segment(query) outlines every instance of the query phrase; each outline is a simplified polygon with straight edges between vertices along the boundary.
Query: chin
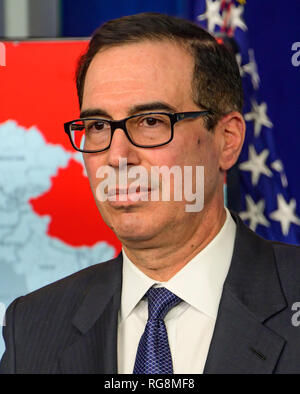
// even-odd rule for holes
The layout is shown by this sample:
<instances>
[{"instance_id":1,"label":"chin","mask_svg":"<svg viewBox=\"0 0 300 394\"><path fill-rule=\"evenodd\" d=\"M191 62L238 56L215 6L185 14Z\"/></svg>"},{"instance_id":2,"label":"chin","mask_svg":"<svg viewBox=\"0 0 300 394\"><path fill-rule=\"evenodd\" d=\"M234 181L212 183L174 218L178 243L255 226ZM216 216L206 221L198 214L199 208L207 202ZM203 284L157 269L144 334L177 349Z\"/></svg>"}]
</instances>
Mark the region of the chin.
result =
<instances>
[{"instance_id":1,"label":"chin","mask_svg":"<svg viewBox=\"0 0 300 394\"><path fill-rule=\"evenodd\" d=\"M122 223L120 221L111 227L112 231L116 234L117 238L122 242L124 241L131 242L131 241L136 242L146 241L152 239L155 234L155 229L150 229L147 225L142 223L141 219L135 222L134 221Z\"/></svg>"},{"instance_id":2,"label":"chin","mask_svg":"<svg viewBox=\"0 0 300 394\"><path fill-rule=\"evenodd\" d=\"M155 219L153 214L153 210L126 209L122 211L120 210L117 212L109 210L109 211L100 211L102 217L104 221L108 226L115 234L121 242L126 241L134 241L136 242L149 240L155 236L159 231L159 228L162 227L162 223L157 218Z\"/></svg>"},{"instance_id":3,"label":"chin","mask_svg":"<svg viewBox=\"0 0 300 394\"><path fill-rule=\"evenodd\" d=\"M152 239L152 236L148 234L147 235L143 234L127 234L129 233L120 234L116 233L117 237L120 241L121 243L126 245L127 246L131 246L131 245L138 249L138 248L142 248L146 246L148 242Z\"/></svg>"}]
</instances>

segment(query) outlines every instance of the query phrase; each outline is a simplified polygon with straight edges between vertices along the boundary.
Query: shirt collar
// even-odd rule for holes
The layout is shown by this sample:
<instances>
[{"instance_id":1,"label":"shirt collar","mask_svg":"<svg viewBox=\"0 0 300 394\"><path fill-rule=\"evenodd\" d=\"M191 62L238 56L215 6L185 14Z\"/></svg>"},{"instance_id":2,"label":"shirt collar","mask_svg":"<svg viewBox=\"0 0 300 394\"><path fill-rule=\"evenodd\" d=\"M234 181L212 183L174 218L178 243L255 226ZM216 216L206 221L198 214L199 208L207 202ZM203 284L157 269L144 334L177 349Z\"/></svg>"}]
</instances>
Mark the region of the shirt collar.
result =
<instances>
[{"instance_id":1,"label":"shirt collar","mask_svg":"<svg viewBox=\"0 0 300 394\"><path fill-rule=\"evenodd\" d=\"M163 285L187 303L198 310L216 319L223 287L229 268L233 252L236 226L227 208L225 208L226 212L226 219L224 225L214 239L174 276L168 282L164 282ZM159 283L146 275L135 266L126 255L124 249L122 249L123 259L123 276L120 320L125 320L152 285Z\"/></svg>"},{"instance_id":2,"label":"shirt collar","mask_svg":"<svg viewBox=\"0 0 300 394\"><path fill-rule=\"evenodd\" d=\"M158 281L155 281L146 275L140 270L131 261L127 256L123 248L122 247L123 261L122 290L121 302L120 319L121 321L127 318L131 312L143 297L150 287L152 287Z\"/></svg>"}]
</instances>

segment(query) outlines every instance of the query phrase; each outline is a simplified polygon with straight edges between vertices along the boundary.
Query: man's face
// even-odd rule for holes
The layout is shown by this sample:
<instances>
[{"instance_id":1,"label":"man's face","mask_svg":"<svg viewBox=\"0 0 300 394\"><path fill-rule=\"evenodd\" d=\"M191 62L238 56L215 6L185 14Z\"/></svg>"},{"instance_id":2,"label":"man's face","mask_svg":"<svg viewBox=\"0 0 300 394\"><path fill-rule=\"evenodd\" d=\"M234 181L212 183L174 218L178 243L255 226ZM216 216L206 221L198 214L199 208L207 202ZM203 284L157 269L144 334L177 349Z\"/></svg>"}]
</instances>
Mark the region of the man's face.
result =
<instances>
[{"instance_id":1,"label":"man's face","mask_svg":"<svg viewBox=\"0 0 300 394\"><path fill-rule=\"evenodd\" d=\"M95 197L96 203L104 220L124 245L134 245L138 248L165 245L188 238L200 225L208 211L213 209L222 202L222 183L223 175L219 168L220 142L217 135L205 129L203 118L189 119L178 122L174 127L174 138L169 144L154 148L140 148L131 144L122 129L116 130L109 150L95 154L84 154L84 160L91 187ZM193 58L180 46L168 41L155 42L145 41L140 43L124 45L103 50L95 56L88 69L85 82L82 106L81 110L99 110L102 118L118 120L136 113L156 112L180 112L201 110L192 100L191 86L194 63ZM122 157L126 159L128 168L143 166L149 175L149 186L151 166L167 166L171 168L179 165L183 172L184 166L193 166L194 175L196 166L204 166L204 208L201 212L191 213L185 211L186 201L172 201L172 189L171 193L171 201L150 201L125 202L97 201L96 190L101 180L95 176L100 166L109 166L119 172L119 161ZM151 107L151 111L145 109L141 111L141 106ZM132 111L139 106L139 112ZM193 176L194 190L196 180ZM133 180L128 180L129 185Z\"/></svg>"}]
</instances>

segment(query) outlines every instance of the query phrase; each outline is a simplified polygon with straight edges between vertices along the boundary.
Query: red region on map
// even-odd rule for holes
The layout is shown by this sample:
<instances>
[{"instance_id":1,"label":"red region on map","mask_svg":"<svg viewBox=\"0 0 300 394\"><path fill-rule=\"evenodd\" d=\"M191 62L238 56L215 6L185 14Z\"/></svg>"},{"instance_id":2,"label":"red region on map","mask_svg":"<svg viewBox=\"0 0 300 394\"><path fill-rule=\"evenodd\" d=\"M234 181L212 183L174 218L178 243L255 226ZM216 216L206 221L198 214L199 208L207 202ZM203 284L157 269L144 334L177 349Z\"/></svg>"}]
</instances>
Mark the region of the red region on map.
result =
<instances>
[{"instance_id":1,"label":"red region on map","mask_svg":"<svg viewBox=\"0 0 300 394\"><path fill-rule=\"evenodd\" d=\"M2 97L0 99L1 105L0 122L10 119L16 120L20 125L26 128L36 126L42 133L47 142L62 145L66 150L73 151L66 134L63 129L63 123L78 117L79 111L75 81L75 71L78 58L84 51L87 45L87 41L50 41L40 42L34 41L30 42L5 42L6 52L6 67L0 67L0 76Z\"/></svg>"},{"instance_id":2,"label":"red region on map","mask_svg":"<svg viewBox=\"0 0 300 394\"><path fill-rule=\"evenodd\" d=\"M63 123L78 117L79 111L75 81L75 70L79 56L85 51L88 42L84 40L73 40L63 41L50 40L52 41L4 42L6 50L6 67L0 67L0 82L1 86L0 105L0 123L10 120L14 120L20 125L27 129L34 126L40 131L45 139L46 143L59 145L69 152L74 152L68 138L63 129ZM84 177L82 165L74 160L70 160L68 167L60 170L51 180L53 186L43 195L30 201L35 212L40 215L49 215L51 219L48 230L48 235L59 239L72 246L92 246L101 241L105 241L116 249L116 255L121 249L121 245L114 234L104 223L97 209L86 177Z\"/></svg>"},{"instance_id":3,"label":"red region on map","mask_svg":"<svg viewBox=\"0 0 300 394\"><path fill-rule=\"evenodd\" d=\"M92 246L101 241L105 241L110 245L114 246L117 253L121 250L121 244L112 231L107 226L104 222L96 206L89 184L87 177L82 175L83 168L81 164L72 159L69 163L68 167L64 169L59 169L57 175L51 178L51 187L49 191L38 197L29 200L35 212L39 215L50 215L51 219L47 233L49 236L56 237L70 245L75 246Z\"/></svg>"}]
</instances>

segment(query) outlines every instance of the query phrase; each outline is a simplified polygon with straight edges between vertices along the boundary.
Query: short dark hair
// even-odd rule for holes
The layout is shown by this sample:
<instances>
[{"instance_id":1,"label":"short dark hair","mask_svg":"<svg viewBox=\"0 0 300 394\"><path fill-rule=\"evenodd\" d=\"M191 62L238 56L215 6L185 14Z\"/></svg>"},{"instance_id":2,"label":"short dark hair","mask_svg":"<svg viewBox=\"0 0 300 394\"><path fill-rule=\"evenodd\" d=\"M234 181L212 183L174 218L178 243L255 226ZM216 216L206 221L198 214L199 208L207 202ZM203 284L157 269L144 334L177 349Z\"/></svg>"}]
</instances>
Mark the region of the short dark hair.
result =
<instances>
[{"instance_id":1,"label":"short dark hair","mask_svg":"<svg viewBox=\"0 0 300 394\"><path fill-rule=\"evenodd\" d=\"M143 13L135 15L126 16L106 22L95 31L91 39L87 50L79 60L76 72L76 81L79 104L81 108L86 73L93 58L101 49L131 43L135 43L147 40L154 41L169 40L183 46L194 57L194 69L192 85L192 92L193 100L199 107L211 110L215 115L206 117L206 125L207 129L213 129L218 121L223 115L232 111L238 111L242 113L243 103L243 93L239 69L235 57L223 44L219 44L214 37L204 29L191 22L184 19L157 13Z\"/></svg>"}]
</instances>

